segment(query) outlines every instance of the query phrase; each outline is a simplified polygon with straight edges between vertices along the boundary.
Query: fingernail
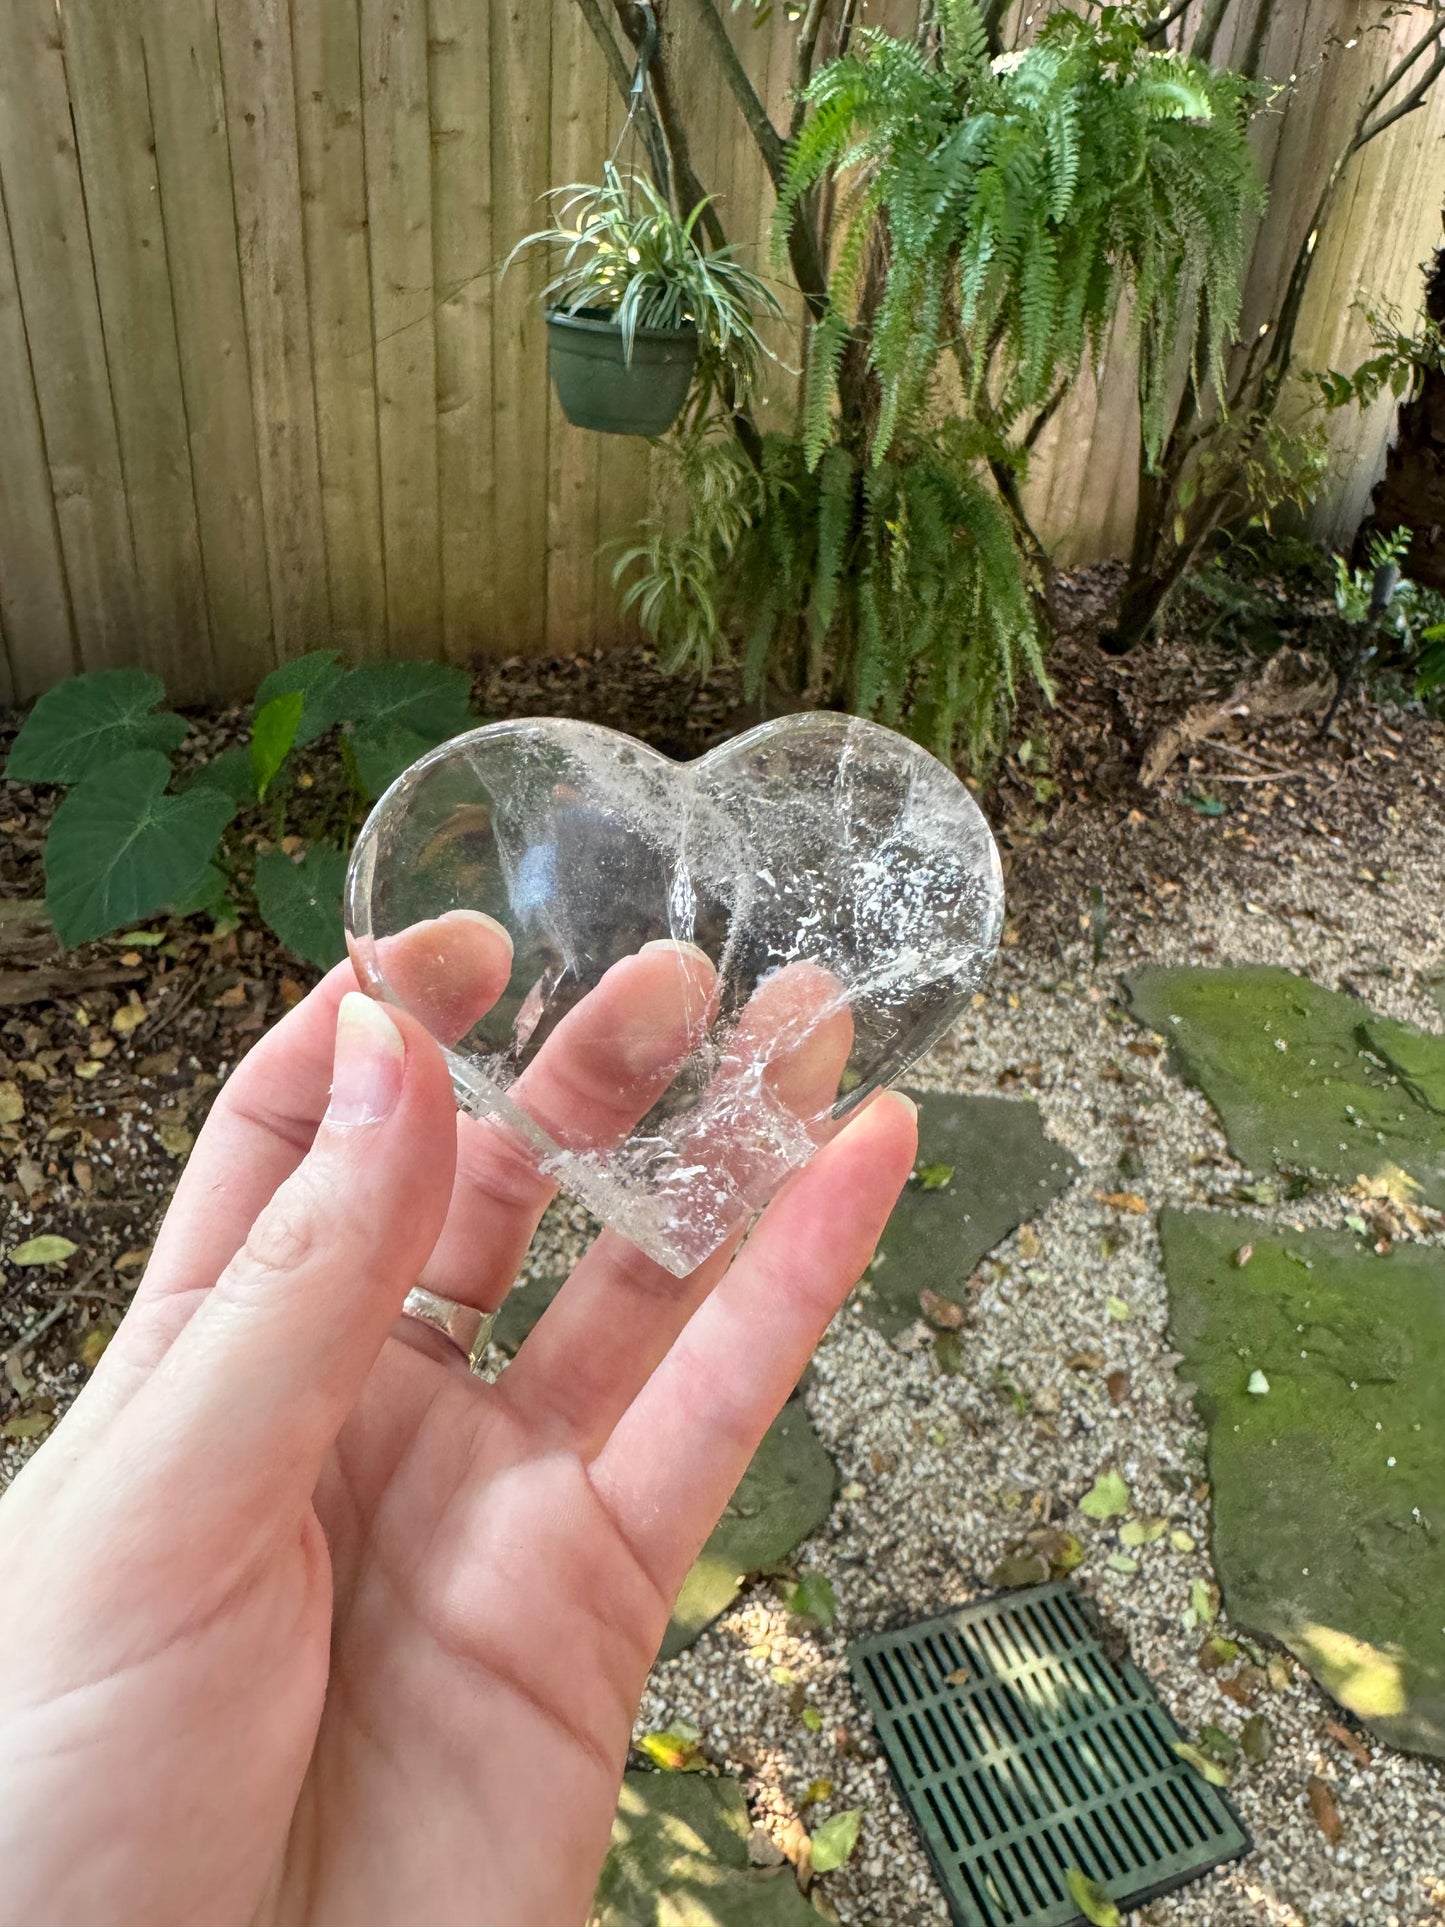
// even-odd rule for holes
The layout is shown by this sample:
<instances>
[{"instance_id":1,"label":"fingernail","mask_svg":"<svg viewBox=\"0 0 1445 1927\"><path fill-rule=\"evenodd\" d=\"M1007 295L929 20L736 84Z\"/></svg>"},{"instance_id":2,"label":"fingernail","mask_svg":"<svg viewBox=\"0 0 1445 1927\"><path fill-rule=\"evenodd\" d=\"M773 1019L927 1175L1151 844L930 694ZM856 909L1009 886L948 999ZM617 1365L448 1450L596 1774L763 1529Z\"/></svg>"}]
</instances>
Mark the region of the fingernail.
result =
<instances>
[{"instance_id":1,"label":"fingernail","mask_svg":"<svg viewBox=\"0 0 1445 1927\"><path fill-rule=\"evenodd\" d=\"M439 921L444 922L456 922L463 921L483 926L498 936L506 945L509 951L513 950L514 946L512 935L499 920L486 913L477 910L462 908L443 913Z\"/></svg>"},{"instance_id":2,"label":"fingernail","mask_svg":"<svg viewBox=\"0 0 1445 1927\"><path fill-rule=\"evenodd\" d=\"M689 941L669 939L659 939L646 942L641 947L642 952L667 950L677 953L685 953L697 958L711 967L713 961L702 947Z\"/></svg>"},{"instance_id":3,"label":"fingernail","mask_svg":"<svg viewBox=\"0 0 1445 1927\"><path fill-rule=\"evenodd\" d=\"M405 1060L405 1047L402 1035L382 1004L363 993L349 992L342 1000L338 1012L331 1096L325 1121L334 1126L351 1127L378 1123L392 1112L401 1089Z\"/></svg>"},{"instance_id":4,"label":"fingernail","mask_svg":"<svg viewBox=\"0 0 1445 1927\"><path fill-rule=\"evenodd\" d=\"M908 1093L894 1088L890 1094L895 1101L906 1108L911 1118L916 1122L918 1115L918 1107L916 1102Z\"/></svg>"}]
</instances>

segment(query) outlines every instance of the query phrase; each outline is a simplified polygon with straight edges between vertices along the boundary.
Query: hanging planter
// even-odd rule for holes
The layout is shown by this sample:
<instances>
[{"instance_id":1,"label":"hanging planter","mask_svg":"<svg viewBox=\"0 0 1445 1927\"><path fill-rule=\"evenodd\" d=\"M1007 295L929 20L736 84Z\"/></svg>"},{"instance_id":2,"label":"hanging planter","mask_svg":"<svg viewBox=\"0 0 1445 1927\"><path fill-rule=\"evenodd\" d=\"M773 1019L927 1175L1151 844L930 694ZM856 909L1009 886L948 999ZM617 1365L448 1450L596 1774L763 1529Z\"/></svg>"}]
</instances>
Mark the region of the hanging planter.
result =
<instances>
[{"instance_id":1,"label":"hanging planter","mask_svg":"<svg viewBox=\"0 0 1445 1927\"><path fill-rule=\"evenodd\" d=\"M699 356L699 336L695 323L673 328L637 327L632 334L630 358L626 336L614 313L604 308L585 307L571 311L555 308L547 312L549 372L566 419L575 426L596 432L653 438L666 432L681 412L691 388Z\"/></svg>"},{"instance_id":2,"label":"hanging planter","mask_svg":"<svg viewBox=\"0 0 1445 1927\"><path fill-rule=\"evenodd\" d=\"M600 432L654 437L666 433L694 394L701 413L717 389L724 387L734 408L750 388L765 352L755 328L756 314L781 315L777 301L762 279L739 261L732 246L709 248L699 236L707 200L682 219L650 178L621 172L609 161L600 183L579 183L555 190L556 224L522 239L507 260L538 245L561 253L561 268L542 293L547 310L550 373L566 418L579 427Z\"/></svg>"}]
</instances>

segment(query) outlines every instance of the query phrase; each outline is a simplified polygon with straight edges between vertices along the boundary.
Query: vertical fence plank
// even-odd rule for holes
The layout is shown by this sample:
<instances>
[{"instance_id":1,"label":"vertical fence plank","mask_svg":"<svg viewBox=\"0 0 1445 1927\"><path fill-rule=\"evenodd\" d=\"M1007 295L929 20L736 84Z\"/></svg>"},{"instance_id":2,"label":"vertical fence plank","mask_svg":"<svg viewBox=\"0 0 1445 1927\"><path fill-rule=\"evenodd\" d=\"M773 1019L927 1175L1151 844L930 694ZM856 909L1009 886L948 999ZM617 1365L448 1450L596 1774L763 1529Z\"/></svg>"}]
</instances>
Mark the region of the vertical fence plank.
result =
<instances>
[{"instance_id":1,"label":"vertical fence plank","mask_svg":"<svg viewBox=\"0 0 1445 1927\"><path fill-rule=\"evenodd\" d=\"M296 99L299 174L305 246L322 508L333 644L355 660L386 654L387 621L361 81L360 27L356 0L291 0L291 27Z\"/></svg>"},{"instance_id":2,"label":"vertical fence plank","mask_svg":"<svg viewBox=\"0 0 1445 1927\"><path fill-rule=\"evenodd\" d=\"M495 644L501 654L542 649L547 635L546 608L548 399L544 319L538 297L546 277L540 251L533 251L498 282L493 299L493 350L499 372L494 385L494 437L496 484ZM503 258L521 236L542 224L544 213L538 198L551 183L548 93L537 77L549 73L554 8L534 0L491 0L492 62L492 162L494 245Z\"/></svg>"},{"instance_id":3,"label":"vertical fence plank","mask_svg":"<svg viewBox=\"0 0 1445 1927\"><path fill-rule=\"evenodd\" d=\"M190 701L214 684L214 673L188 438L139 15L108 0L67 0L60 12L72 107L84 182L98 297L138 575L141 628L139 660L162 675L173 698Z\"/></svg>"},{"instance_id":4,"label":"vertical fence plank","mask_svg":"<svg viewBox=\"0 0 1445 1927\"><path fill-rule=\"evenodd\" d=\"M598 612L595 577L599 534L599 483L605 443L616 440L568 425L549 383L548 478L547 633L549 646L573 650L590 644ZM556 183L599 179L609 150L609 96L616 91L604 59L576 7L558 19L553 33L551 71L551 171Z\"/></svg>"},{"instance_id":5,"label":"vertical fence plank","mask_svg":"<svg viewBox=\"0 0 1445 1927\"><path fill-rule=\"evenodd\" d=\"M376 364L389 645L392 654L432 654L442 631L431 199L431 160L426 11L406 0L361 0L363 102Z\"/></svg>"},{"instance_id":6,"label":"vertical fence plank","mask_svg":"<svg viewBox=\"0 0 1445 1927\"><path fill-rule=\"evenodd\" d=\"M215 0L136 0L141 21L150 112L155 133L157 177L215 669L212 693L234 695L252 689L275 661L270 595L229 149L224 108Z\"/></svg>"},{"instance_id":7,"label":"vertical fence plank","mask_svg":"<svg viewBox=\"0 0 1445 1927\"><path fill-rule=\"evenodd\" d=\"M0 196L0 630L4 631L7 702L28 699L72 671L76 664L67 591L45 450L13 264L8 219Z\"/></svg>"},{"instance_id":8,"label":"vertical fence plank","mask_svg":"<svg viewBox=\"0 0 1445 1927\"><path fill-rule=\"evenodd\" d=\"M304 261L293 67L286 0L220 0L217 12L230 149L274 632L280 657L294 656L324 643L331 634Z\"/></svg>"},{"instance_id":9,"label":"vertical fence plank","mask_svg":"<svg viewBox=\"0 0 1445 1927\"><path fill-rule=\"evenodd\" d=\"M492 311L496 253L493 236L491 154L490 9L475 0L430 0L432 136L433 268L436 284L437 420L444 648L451 661L462 661L491 643L494 630L494 577L496 568Z\"/></svg>"},{"instance_id":10,"label":"vertical fence plank","mask_svg":"<svg viewBox=\"0 0 1445 1927\"><path fill-rule=\"evenodd\" d=\"M79 648L85 668L100 668L130 660L140 640L135 563L107 368L78 156L75 148L59 23L54 0L3 0L5 51L0 61L0 182L8 212L15 268L40 412Z\"/></svg>"}]
</instances>

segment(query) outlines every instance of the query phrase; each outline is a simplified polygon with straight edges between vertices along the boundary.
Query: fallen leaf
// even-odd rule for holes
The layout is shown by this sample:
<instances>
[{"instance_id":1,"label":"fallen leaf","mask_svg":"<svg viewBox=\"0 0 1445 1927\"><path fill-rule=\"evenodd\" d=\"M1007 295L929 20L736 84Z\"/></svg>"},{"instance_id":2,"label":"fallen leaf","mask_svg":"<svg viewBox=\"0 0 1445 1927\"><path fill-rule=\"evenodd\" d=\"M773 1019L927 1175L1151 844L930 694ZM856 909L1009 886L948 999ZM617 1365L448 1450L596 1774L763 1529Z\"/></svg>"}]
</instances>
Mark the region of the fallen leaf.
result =
<instances>
[{"instance_id":1,"label":"fallen leaf","mask_svg":"<svg viewBox=\"0 0 1445 1927\"><path fill-rule=\"evenodd\" d=\"M833 1586L826 1576L818 1572L808 1571L800 1575L798 1582L784 1597L788 1612L797 1618L810 1621L824 1628L831 1628L836 1619L837 1601Z\"/></svg>"},{"instance_id":2,"label":"fallen leaf","mask_svg":"<svg viewBox=\"0 0 1445 1927\"><path fill-rule=\"evenodd\" d=\"M1256 1714L1245 1722L1240 1731L1239 1744L1244 1757L1254 1764L1262 1764L1270 1757L1274 1746L1273 1729L1268 1719L1262 1714Z\"/></svg>"},{"instance_id":3,"label":"fallen leaf","mask_svg":"<svg viewBox=\"0 0 1445 1927\"><path fill-rule=\"evenodd\" d=\"M152 1246L129 1248L114 1261L114 1270L122 1273L134 1270L142 1270L148 1261Z\"/></svg>"},{"instance_id":4,"label":"fallen leaf","mask_svg":"<svg viewBox=\"0 0 1445 1927\"><path fill-rule=\"evenodd\" d=\"M1121 1474L1114 1468L1098 1476L1092 1487L1079 1502L1081 1511L1090 1518L1103 1522L1123 1514L1128 1510L1130 1502L1129 1489Z\"/></svg>"},{"instance_id":5,"label":"fallen leaf","mask_svg":"<svg viewBox=\"0 0 1445 1927\"><path fill-rule=\"evenodd\" d=\"M965 1684L970 1680L971 1676L969 1668L965 1666L959 1666L944 1676L946 1683L957 1686Z\"/></svg>"},{"instance_id":6,"label":"fallen leaf","mask_svg":"<svg viewBox=\"0 0 1445 1927\"><path fill-rule=\"evenodd\" d=\"M133 1000L117 1009L111 1020L111 1030L118 1035L126 1035L138 1028L146 1020L148 1013L145 1005L133 995Z\"/></svg>"},{"instance_id":7,"label":"fallen leaf","mask_svg":"<svg viewBox=\"0 0 1445 1927\"><path fill-rule=\"evenodd\" d=\"M1026 1261L1036 1260L1042 1255L1043 1247L1042 1241L1036 1229L1030 1224L1025 1224L1019 1229L1018 1240L1020 1256Z\"/></svg>"},{"instance_id":8,"label":"fallen leaf","mask_svg":"<svg viewBox=\"0 0 1445 1927\"><path fill-rule=\"evenodd\" d=\"M1218 1635L1210 1635L1202 1643L1199 1654L1200 1669L1207 1673L1213 1673L1233 1663L1240 1655L1240 1648L1237 1642Z\"/></svg>"},{"instance_id":9,"label":"fallen leaf","mask_svg":"<svg viewBox=\"0 0 1445 1927\"><path fill-rule=\"evenodd\" d=\"M1227 1769L1199 1748L1187 1742L1181 1741L1174 1744L1173 1751L1211 1784L1217 1787L1227 1787L1231 1778Z\"/></svg>"},{"instance_id":10,"label":"fallen leaf","mask_svg":"<svg viewBox=\"0 0 1445 1927\"><path fill-rule=\"evenodd\" d=\"M1131 1375L1125 1368L1109 1372L1106 1382L1106 1389L1111 1403L1117 1407L1124 1405L1130 1399L1132 1387Z\"/></svg>"},{"instance_id":11,"label":"fallen leaf","mask_svg":"<svg viewBox=\"0 0 1445 1927\"><path fill-rule=\"evenodd\" d=\"M1319 1830L1331 1845L1338 1845L1343 1836L1343 1824L1332 1792L1328 1784L1317 1775L1311 1775L1307 1782L1307 1795L1312 1815Z\"/></svg>"},{"instance_id":12,"label":"fallen leaf","mask_svg":"<svg viewBox=\"0 0 1445 1927\"><path fill-rule=\"evenodd\" d=\"M1217 1618L1219 1607L1219 1597L1217 1589L1204 1579L1195 1579L1191 1586L1191 1607L1199 1624L1210 1625Z\"/></svg>"},{"instance_id":13,"label":"fallen leaf","mask_svg":"<svg viewBox=\"0 0 1445 1927\"><path fill-rule=\"evenodd\" d=\"M17 1083L12 1080L0 1081L0 1124L9 1124L17 1122L23 1117L25 1108L24 1098Z\"/></svg>"},{"instance_id":14,"label":"fallen leaf","mask_svg":"<svg viewBox=\"0 0 1445 1927\"><path fill-rule=\"evenodd\" d=\"M698 1744L700 1737L696 1729L683 1722L676 1722L673 1727L646 1733L638 1743L640 1749L655 1765L665 1771L692 1772L705 1770L707 1763Z\"/></svg>"},{"instance_id":15,"label":"fallen leaf","mask_svg":"<svg viewBox=\"0 0 1445 1927\"><path fill-rule=\"evenodd\" d=\"M1116 1295L1110 1295L1105 1302L1106 1312L1109 1318L1117 1322L1128 1322L1132 1316L1132 1309L1126 1300Z\"/></svg>"},{"instance_id":16,"label":"fallen leaf","mask_svg":"<svg viewBox=\"0 0 1445 1927\"><path fill-rule=\"evenodd\" d=\"M65 1262L79 1249L74 1242L62 1236L51 1234L42 1234L24 1242L12 1249L8 1255L9 1262L20 1267L39 1266Z\"/></svg>"},{"instance_id":17,"label":"fallen leaf","mask_svg":"<svg viewBox=\"0 0 1445 1927\"><path fill-rule=\"evenodd\" d=\"M1063 1871L1067 1888L1076 1906L1092 1927L1120 1927L1121 1919L1120 1911L1103 1886L1076 1867L1070 1866Z\"/></svg>"},{"instance_id":18,"label":"fallen leaf","mask_svg":"<svg viewBox=\"0 0 1445 1927\"><path fill-rule=\"evenodd\" d=\"M1113 1210L1136 1215L1147 1215L1149 1207L1145 1199L1137 1193L1124 1191L1120 1192L1109 1192L1095 1191L1094 1196L1095 1200Z\"/></svg>"},{"instance_id":19,"label":"fallen leaf","mask_svg":"<svg viewBox=\"0 0 1445 1927\"><path fill-rule=\"evenodd\" d=\"M301 1002L307 994L305 987L290 975L283 975L279 981L278 990L283 1008L289 1010Z\"/></svg>"},{"instance_id":20,"label":"fallen leaf","mask_svg":"<svg viewBox=\"0 0 1445 1927\"><path fill-rule=\"evenodd\" d=\"M1081 1565L1085 1557L1083 1545L1076 1535L1059 1527L1051 1527L1030 1535L1031 1543L1048 1560L1050 1577L1057 1579L1066 1577Z\"/></svg>"},{"instance_id":21,"label":"fallen leaf","mask_svg":"<svg viewBox=\"0 0 1445 1927\"><path fill-rule=\"evenodd\" d=\"M90 1327L83 1334L77 1348L80 1361L87 1372L94 1372L117 1328L112 1324L106 1323Z\"/></svg>"},{"instance_id":22,"label":"fallen leaf","mask_svg":"<svg viewBox=\"0 0 1445 1927\"><path fill-rule=\"evenodd\" d=\"M937 1333L934 1343L935 1358L940 1371L948 1375L956 1375L962 1370L963 1358L961 1343L956 1332L944 1331Z\"/></svg>"},{"instance_id":23,"label":"fallen leaf","mask_svg":"<svg viewBox=\"0 0 1445 1927\"><path fill-rule=\"evenodd\" d=\"M963 1306L925 1287L919 1294L920 1311L928 1323L941 1330L956 1331L962 1327L966 1314Z\"/></svg>"},{"instance_id":24,"label":"fallen leaf","mask_svg":"<svg viewBox=\"0 0 1445 1927\"><path fill-rule=\"evenodd\" d=\"M1170 1532L1170 1544L1175 1551L1187 1554L1197 1549L1197 1543L1194 1537L1187 1529L1177 1528Z\"/></svg>"},{"instance_id":25,"label":"fallen leaf","mask_svg":"<svg viewBox=\"0 0 1445 1927\"><path fill-rule=\"evenodd\" d=\"M1281 1654L1274 1654L1269 1657L1267 1668L1268 1683L1272 1691L1281 1692L1290 1690L1295 1682L1295 1668L1292 1660Z\"/></svg>"},{"instance_id":26,"label":"fallen leaf","mask_svg":"<svg viewBox=\"0 0 1445 1927\"><path fill-rule=\"evenodd\" d=\"M1085 1349L1071 1354L1065 1361L1066 1369L1077 1371L1089 1371L1101 1369L1104 1362L1103 1354L1097 1350Z\"/></svg>"},{"instance_id":27,"label":"fallen leaf","mask_svg":"<svg viewBox=\"0 0 1445 1927\"><path fill-rule=\"evenodd\" d=\"M991 1585L1003 1589L1016 1589L1046 1583L1051 1576L1049 1562L1041 1551L1021 1548L1003 1557L990 1576Z\"/></svg>"},{"instance_id":28,"label":"fallen leaf","mask_svg":"<svg viewBox=\"0 0 1445 1927\"><path fill-rule=\"evenodd\" d=\"M157 1124L156 1135L165 1150L174 1157L183 1158L188 1155L195 1142L194 1135L185 1123L169 1120Z\"/></svg>"},{"instance_id":29,"label":"fallen leaf","mask_svg":"<svg viewBox=\"0 0 1445 1927\"><path fill-rule=\"evenodd\" d=\"M947 1187L951 1182L955 1174L955 1166L948 1164L938 1163L917 1166L914 1173L920 1189L926 1193Z\"/></svg>"},{"instance_id":30,"label":"fallen leaf","mask_svg":"<svg viewBox=\"0 0 1445 1927\"><path fill-rule=\"evenodd\" d=\"M802 1710L800 1716L801 1722L808 1731L816 1734L822 1730L823 1718L819 1708L808 1704Z\"/></svg>"},{"instance_id":31,"label":"fallen leaf","mask_svg":"<svg viewBox=\"0 0 1445 1927\"><path fill-rule=\"evenodd\" d=\"M1358 1736L1338 1722L1327 1719L1323 1724L1324 1732L1346 1750L1361 1767L1370 1767L1373 1763L1373 1753L1367 1744Z\"/></svg>"},{"instance_id":32,"label":"fallen leaf","mask_svg":"<svg viewBox=\"0 0 1445 1927\"><path fill-rule=\"evenodd\" d=\"M801 1798L800 1805L805 1806L817 1804L832 1798L836 1788L831 1779L821 1777L811 1781Z\"/></svg>"},{"instance_id":33,"label":"fallen leaf","mask_svg":"<svg viewBox=\"0 0 1445 1927\"><path fill-rule=\"evenodd\" d=\"M1116 1553L1109 1556L1106 1562L1108 1568L1116 1573L1126 1576L1130 1576L1137 1573L1139 1569L1139 1561L1123 1553Z\"/></svg>"},{"instance_id":34,"label":"fallen leaf","mask_svg":"<svg viewBox=\"0 0 1445 1927\"><path fill-rule=\"evenodd\" d=\"M1139 1547L1156 1543L1163 1538L1168 1529L1167 1518L1158 1517L1150 1520L1132 1520L1125 1523L1120 1529L1119 1535L1120 1543L1127 1547Z\"/></svg>"},{"instance_id":35,"label":"fallen leaf","mask_svg":"<svg viewBox=\"0 0 1445 1927\"><path fill-rule=\"evenodd\" d=\"M38 1412L32 1414L16 1416L6 1420L0 1427L0 1438L22 1440L41 1436L49 1430L54 1422L54 1414Z\"/></svg>"},{"instance_id":36,"label":"fallen leaf","mask_svg":"<svg viewBox=\"0 0 1445 1927\"><path fill-rule=\"evenodd\" d=\"M1267 1676L1263 1669L1247 1663L1232 1677L1219 1682L1221 1692L1241 1707L1248 1709L1253 1707L1260 1691L1267 1685Z\"/></svg>"},{"instance_id":37,"label":"fallen leaf","mask_svg":"<svg viewBox=\"0 0 1445 1927\"><path fill-rule=\"evenodd\" d=\"M1253 1255L1253 1243L1245 1243L1239 1247L1234 1256L1234 1262L1237 1268L1244 1268L1249 1262Z\"/></svg>"},{"instance_id":38,"label":"fallen leaf","mask_svg":"<svg viewBox=\"0 0 1445 1927\"><path fill-rule=\"evenodd\" d=\"M1238 1757L1239 1747L1235 1739L1221 1728L1212 1724L1205 1724L1199 1729L1198 1738L1199 1747L1209 1756L1223 1766L1232 1766Z\"/></svg>"},{"instance_id":39,"label":"fallen leaf","mask_svg":"<svg viewBox=\"0 0 1445 1927\"><path fill-rule=\"evenodd\" d=\"M861 1809L851 1809L835 1814L813 1831L811 1838L811 1862L813 1871L818 1874L826 1874L844 1865L852 1855L858 1840L862 1817Z\"/></svg>"}]
</instances>

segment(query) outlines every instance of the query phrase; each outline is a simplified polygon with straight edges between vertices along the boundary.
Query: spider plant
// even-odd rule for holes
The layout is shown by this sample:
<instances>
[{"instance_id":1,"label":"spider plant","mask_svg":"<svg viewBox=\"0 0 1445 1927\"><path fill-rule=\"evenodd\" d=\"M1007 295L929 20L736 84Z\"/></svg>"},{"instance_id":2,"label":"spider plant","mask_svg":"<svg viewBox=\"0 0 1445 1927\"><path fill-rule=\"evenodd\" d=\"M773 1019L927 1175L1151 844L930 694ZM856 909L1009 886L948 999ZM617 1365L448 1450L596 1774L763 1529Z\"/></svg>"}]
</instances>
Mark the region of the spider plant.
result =
<instances>
[{"instance_id":1,"label":"spider plant","mask_svg":"<svg viewBox=\"0 0 1445 1927\"><path fill-rule=\"evenodd\" d=\"M565 315L597 310L609 316L621 332L624 360L630 365L639 331L696 332L704 365L726 365L741 391L754 383L766 352L755 325L757 315L782 316L780 305L763 279L739 260L735 246L707 249L698 233L706 198L681 219L647 176L619 170L609 161L601 183L573 183L552 191L556 223L523 238L508 257L508 264L525 250L539 246L561 251L561 268L543 291L543 300Z\"/></svg>"}]
</instances>

